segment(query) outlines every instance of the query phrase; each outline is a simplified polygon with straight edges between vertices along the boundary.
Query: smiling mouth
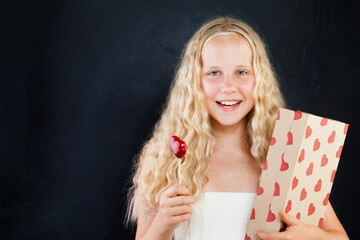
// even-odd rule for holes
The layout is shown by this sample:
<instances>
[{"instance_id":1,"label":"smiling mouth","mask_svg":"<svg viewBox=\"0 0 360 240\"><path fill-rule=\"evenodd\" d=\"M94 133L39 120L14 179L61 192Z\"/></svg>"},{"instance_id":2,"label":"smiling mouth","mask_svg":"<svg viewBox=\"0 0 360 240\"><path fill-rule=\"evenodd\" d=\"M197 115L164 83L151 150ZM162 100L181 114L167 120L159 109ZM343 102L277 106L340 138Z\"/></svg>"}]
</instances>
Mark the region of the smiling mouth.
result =
<instances>
[{"instance_id":1,"label":"smiling mouth","mask_svg":"<svg viewBox=\"0 0 360 240\"><path fill-rule=\"evenodd\" d=\"M216 101L217 104L225 108L233 108L233 107L238 105L243 101Z\"/></svg>"}]
</instances>

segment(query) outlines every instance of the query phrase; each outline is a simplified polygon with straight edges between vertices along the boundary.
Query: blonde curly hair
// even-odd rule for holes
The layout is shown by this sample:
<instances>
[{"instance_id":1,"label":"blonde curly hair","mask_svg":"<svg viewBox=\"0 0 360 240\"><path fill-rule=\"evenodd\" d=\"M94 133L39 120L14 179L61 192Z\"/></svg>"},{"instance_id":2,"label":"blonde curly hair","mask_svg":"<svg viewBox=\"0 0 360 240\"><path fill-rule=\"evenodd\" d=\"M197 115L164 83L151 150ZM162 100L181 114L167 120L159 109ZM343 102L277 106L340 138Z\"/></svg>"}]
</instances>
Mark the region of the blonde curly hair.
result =
<instances>
[{"instance_id":1,"label":"blonde curly hair","mask_svg":"<svg viewBox=\"0 0 360 240\"><path fill-rule=\"evenodd\" d=\"M144 145L139 155L135 158L134 173L131 187L128 194L128 210L125 222L136 222L140 205L149 210L147 216L152 217L151 213L155 213L162 192L173 185L177 184L177 171L178 167L176 158L172 152L169 143L171 136L176 135L187 143L188 149L186 156L186 160L182 166L182 176L186 181L186 185L197 200L208 180L207 174L214 141L211 124L211 119L204 104L204 96L201 85L201 53L204 46L209 40L216 36L231 33L235 33L247 40L252 52L252 61L256 81L253 93L255 104L253 108L247 115L246 140L246 147L261 167L264 163L279 107L284 107L285 104L264 43L258 34L246 23L233 17L217 17L206 22L198 29L186 45L182 54L182 60L178 66L174 80L171 85L164 109L160 119L156 124L150 139Z\"/></svg>"}]
</instances>

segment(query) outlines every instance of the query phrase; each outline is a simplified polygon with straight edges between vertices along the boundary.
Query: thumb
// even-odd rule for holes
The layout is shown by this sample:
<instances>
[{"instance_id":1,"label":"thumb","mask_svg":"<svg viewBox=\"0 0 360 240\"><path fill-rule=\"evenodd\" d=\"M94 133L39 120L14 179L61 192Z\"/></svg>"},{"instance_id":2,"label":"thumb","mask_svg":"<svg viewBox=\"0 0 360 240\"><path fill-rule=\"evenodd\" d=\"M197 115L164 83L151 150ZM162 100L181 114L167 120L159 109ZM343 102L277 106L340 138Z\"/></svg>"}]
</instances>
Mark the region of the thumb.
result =
<instances>
[{"instance_id":1,"label":"thumb","mask_svg":"<svg viewBox=\"0 0 360 240\"><path fill-rule=\"evenodd\" d=\"M296 225L300 220L297 219L297 218L285 213L283 210L279 210L279 212L278 212L281 219L287 226Z\"/></svg>"}]
</instances>

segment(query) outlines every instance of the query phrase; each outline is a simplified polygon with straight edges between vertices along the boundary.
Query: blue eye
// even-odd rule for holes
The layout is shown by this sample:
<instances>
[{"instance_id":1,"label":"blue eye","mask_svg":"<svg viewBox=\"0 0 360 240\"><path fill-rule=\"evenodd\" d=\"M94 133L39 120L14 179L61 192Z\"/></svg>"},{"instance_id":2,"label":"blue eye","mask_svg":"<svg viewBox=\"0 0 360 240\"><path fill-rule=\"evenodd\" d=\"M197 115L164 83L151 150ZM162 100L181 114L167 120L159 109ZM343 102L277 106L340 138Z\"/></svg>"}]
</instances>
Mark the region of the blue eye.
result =
<instances>
[{"instance_id":1,"label":"blue eye","mask_svg":"<svg viewBox=\"0 0 360 240\"><path fill-rule=\"evenodd\" d=\"M245 75L246 73L247 72L241 70L236 73L239 73L239 75Z\"/></svg>"},{"instance_id":2,"label":"blue eye","mask_svg":"<svg viewBox=\"0 0 360 240\"><path fill-rule=\"evenodd\" d=\"M219 72L217 71L213 71L209 73L211 74L210 75L214 76L219 75ZM212 74L215 73L217 74Z\"/></svg>"}]
</instances>

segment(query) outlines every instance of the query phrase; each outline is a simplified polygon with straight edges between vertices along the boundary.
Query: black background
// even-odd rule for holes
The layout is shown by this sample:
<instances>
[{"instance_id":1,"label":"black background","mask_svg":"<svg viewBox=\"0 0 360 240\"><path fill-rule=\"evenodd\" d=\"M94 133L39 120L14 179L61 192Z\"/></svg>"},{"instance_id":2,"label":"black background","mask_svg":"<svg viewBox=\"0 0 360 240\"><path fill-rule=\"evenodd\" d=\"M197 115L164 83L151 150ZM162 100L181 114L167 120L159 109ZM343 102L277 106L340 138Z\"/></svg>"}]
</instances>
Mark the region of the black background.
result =
<instances>
[{"instance_id":1,"label":"black background","mask_svg":"<svg viewBox=\"0 0 360 240\"><path fill-rule=\"evenodd\" d=\"M339 166L331 197L333 207L351 239L360 239L358 202L355 193L359 183L358 170L360 166L356 146L360 133L358 121L359 117L359 41L359 4L355 1L302 0L254 1L235 0L227 1L208 0L186 1L140 1L98 0L24 1L0 1L0 119L1 123L0 134L0 239L134 239L135 229L125 229L122 223L125 210L125 196L132 160L151 130L159 115L182 50L186 42L206 19L217 16L231 15L246 20L260 32L268 45L287 103L292 108L349 123L350 127Z\"/></svg>"}]
</instances>

